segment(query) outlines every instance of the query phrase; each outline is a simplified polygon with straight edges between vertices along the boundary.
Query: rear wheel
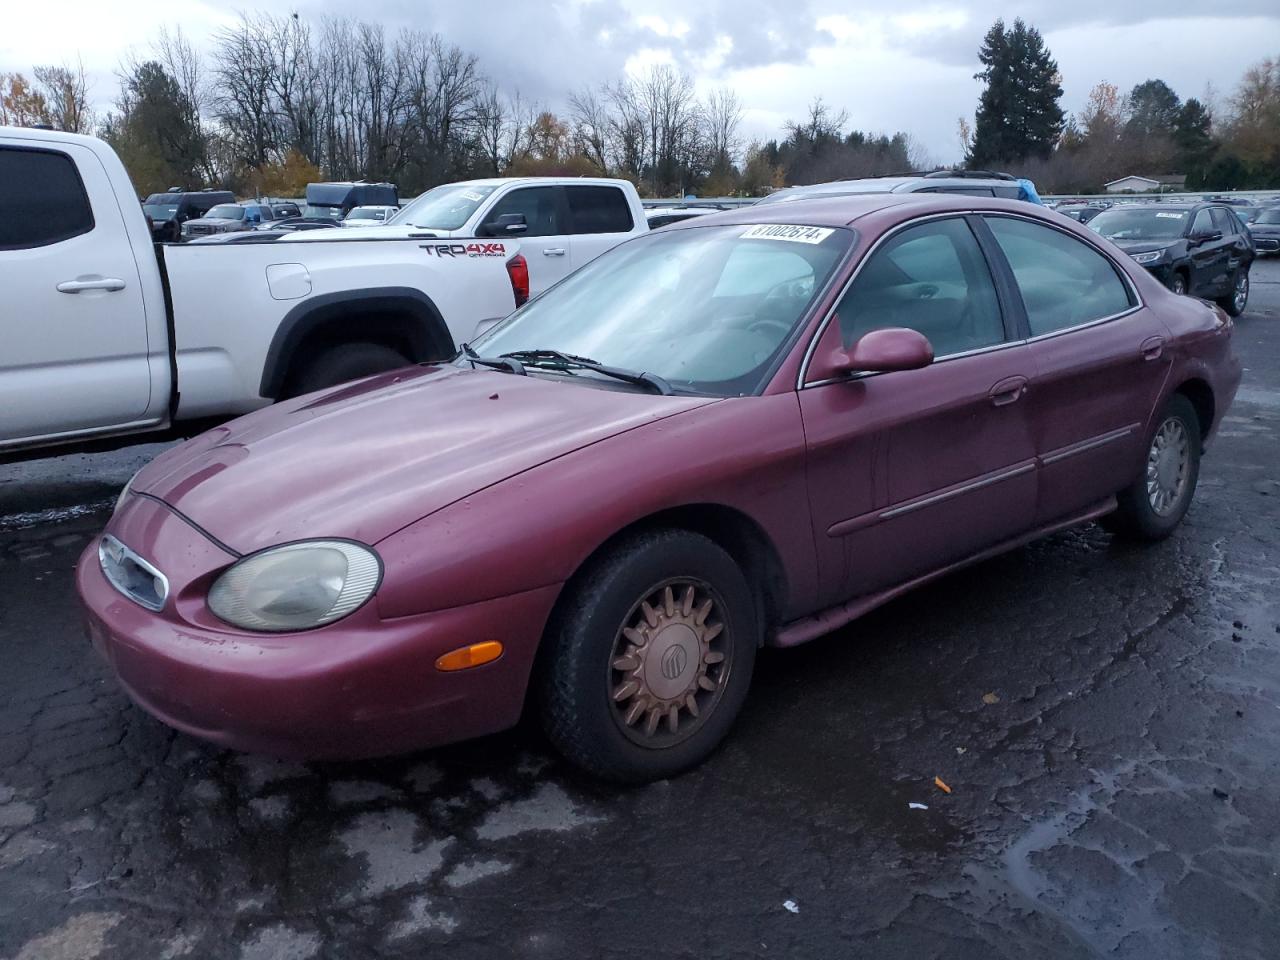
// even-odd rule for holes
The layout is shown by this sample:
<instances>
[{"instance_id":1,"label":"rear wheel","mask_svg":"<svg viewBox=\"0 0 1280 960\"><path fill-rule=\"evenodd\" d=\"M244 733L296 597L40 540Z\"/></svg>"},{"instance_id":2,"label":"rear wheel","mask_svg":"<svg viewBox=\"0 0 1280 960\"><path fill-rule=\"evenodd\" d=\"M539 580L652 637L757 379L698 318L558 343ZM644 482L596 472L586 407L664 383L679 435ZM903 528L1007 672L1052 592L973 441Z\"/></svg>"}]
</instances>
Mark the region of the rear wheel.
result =
<instances>
[{"instance_id":1,"label":"rear wheel","mask_svg":"<svg viewBox=\"0 0 1280 960\"><path fill-rule=\"evenodd\" d=\"M1104 525L1112 531L1135 539L1158 540L1169 536L1183 519L1192 499L1198 479L1201 444L1201 435L1198 417L1193 406L1185 396L1178 394L1173 396L1156 422L1156 426L1149 438L1146 456L1141 474L1118 497L1118 510L1104 519Z\"/></svg>"},{"instance_id":2,"label":"rear wheel","mask_svg":"<svg viewBox=\"0 0 1280 960\"><path fill-rule=\"evenodd\" d=\"M1240 268L1232 278L1231 291L1228 295L1216 301L1231 317L1239 317L1245 310L1247 305L1249 293L1249 277L1247 268Z\"/></svg>"},{"instance_id":3,"label":"rear wheel","mask_svg":"<svg viewBox=\"0 0 1280 960\"><path fill-rule=\"evenodd\" d=\"M410 361L399 352L385 345L369 343L354 343L330 348L307 363L293 380L287 395L291 397L311 392L363 377L408 365Z\"/></svg>"},{"instance_id":4,"label":"rear wheel","mask_svg":"<svg viewBox=\"0 0 1280 960\"><path fill-rule=\"evenodd\" d=\"M731 557L710 539L684 530L646 532L619 544L599 560L573 590L550 628L540 678L541 714L548 736L565 757L594 775L618 781L637 782L669 777L701 762L723 739L744 702L749 685L759 633L748 583Z\"/></svg>"}]
</instances>

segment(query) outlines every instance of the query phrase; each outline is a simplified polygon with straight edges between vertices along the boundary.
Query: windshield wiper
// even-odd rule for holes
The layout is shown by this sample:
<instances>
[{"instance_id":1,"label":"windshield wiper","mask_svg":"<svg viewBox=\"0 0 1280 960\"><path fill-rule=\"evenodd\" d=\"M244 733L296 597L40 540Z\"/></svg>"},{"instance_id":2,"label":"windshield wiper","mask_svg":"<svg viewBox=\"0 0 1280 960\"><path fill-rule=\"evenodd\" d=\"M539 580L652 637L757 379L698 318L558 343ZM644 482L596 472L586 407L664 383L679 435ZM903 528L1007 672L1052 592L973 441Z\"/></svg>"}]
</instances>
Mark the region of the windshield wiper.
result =
<instances>
[{"instance_id":1,"label":"windshield wiper","mask_svg":"<svg viewBox=\"0 0 1280 960\"><path fill-rule=\"evenodd\" d=\"M673 394L673 387L663 378L654 374L606 365L592 359L549 349L533 349L508 352L498 358L512 361L524 366L531 366L566 371L584 369L622 381L646 387L664 396Z\"/></svg>"},{"instance_id":2,"label":"windshield wiper","mask_svg":"<svg viewBox=\"0 0 1280 960\"><path fill-rule=\"evenodd\" d=\"M507 356L495 358L481 356L467 343L462 343L461 352L474 369L477 365L503 370L523 377L528 375L523 364L517 359Z\"/></svg>"}]
</instances>

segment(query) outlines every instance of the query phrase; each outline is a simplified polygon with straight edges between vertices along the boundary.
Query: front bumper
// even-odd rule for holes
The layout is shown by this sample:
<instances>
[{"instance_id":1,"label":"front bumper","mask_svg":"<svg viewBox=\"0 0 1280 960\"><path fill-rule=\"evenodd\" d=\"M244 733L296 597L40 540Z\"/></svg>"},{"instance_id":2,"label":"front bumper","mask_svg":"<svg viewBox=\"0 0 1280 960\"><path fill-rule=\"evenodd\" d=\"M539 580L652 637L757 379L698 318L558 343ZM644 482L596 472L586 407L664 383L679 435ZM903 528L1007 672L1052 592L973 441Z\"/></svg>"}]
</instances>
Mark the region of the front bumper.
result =
<instances>
[{"instance_id":1,"label":"front bumper","mask_svg":"<svg viewBox=\"0 0 1280 960\"><path fill-rule=\"evenodd\" d=\"M175 587L163 610L153 613L117 592L100 570L96 537L80 558L76 577L92 643L110 664L127 693L138 705L172 727L228 748L300 759L356 759L401 753L496 732L518 721L539 638L559 588L554 586L433 613L385 620L378 615L376 599L340 622L316 630L292 634L253 634L218 623L202 606L209 581L232 558L220 552L166 508L146 500L129 507L131 523L112 524L112 532L169 573ZM470 670L444 674L433 666L440 654L480 640L501 640L505 653L496 661ZM197 569L215 562L211 571L174 570L182 540ZM144 544L136 534L145 526L153 536Z\"/></svg>"}]
</instances>

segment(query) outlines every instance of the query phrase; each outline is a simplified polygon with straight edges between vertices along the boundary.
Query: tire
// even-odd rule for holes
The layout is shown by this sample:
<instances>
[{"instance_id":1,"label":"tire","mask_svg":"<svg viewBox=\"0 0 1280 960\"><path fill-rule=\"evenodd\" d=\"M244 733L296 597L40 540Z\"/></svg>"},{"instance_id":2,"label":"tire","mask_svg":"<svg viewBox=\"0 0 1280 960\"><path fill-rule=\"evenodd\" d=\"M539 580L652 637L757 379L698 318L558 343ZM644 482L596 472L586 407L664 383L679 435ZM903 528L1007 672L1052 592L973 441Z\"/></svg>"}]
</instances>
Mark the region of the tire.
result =
<instances>
[{"instance_id":1,"label":"tire","mask_svg":"<svg viewBox=\"0 0 1280 960\"><path fill-rule=\"evenodd\" d=\"M293 379L286 396L293 397L334 386L352 380L405 366L411 362L399 352L384 345L369 343L355 343L328 349L306 364Z\"/></svg>"},{"instance_id":2,"label":"tire","mask_svg":"<svg viewBox=\"0 0 1280 960\"><path fill-rule=\"evenodd\" d=\"M1231 285L1231 292L1216 301L1230 317L1239 317L1246 310L1249 293L1249 272L1247 268L1241 268L1233 275Z\"/></svg>"},{"instance_id":3,"label":"tire","mask_svg":"<svg viewBox=\"0 0 1280 960\"><path fill-rule=\"evenodd\" d=\"M1155 541L1168 537L1181 522L1191 502L1197 485L1202 441L1198 417L1190 401L1182 394L1175 394L1164 408L1147 439L1146 453L1140 475L1118 495L1118 510L1103 518L1105 527L1118 535L1138 540ZM1158 450L1185 441L1185 459L1180 467L1166 458L1163 466L1152 464L1159 455ZM1168 494L1175 474L1179 478L1176 482L1176 493L1164 504L1153 502ZM1176 459L1176 453L1171 450L1164 456ZM1158 487L1152 492L1153 473Z\"/></svg>"},{"instance_id":4,"label":"tire","mask_svg":"<svg viewBox=\"0 0 1280 960\"><path fill-rule=\"evenodd\" d=\"M760 635L751 591L739 567L721 547L702 535L680 530L658 530L635 535L608 549L574 585L549 626L538 676L539 712L548 737L566 759L597 777L620 782L644 782L673 776L702 762L725 737L746 698Z\"/></svg>"},{"instance_id":5,"label":"tire","mask_svg":"<svg viewBox=\"0 0 1280 960\"><path fill-rule=\"evenodd\" d=\"M1185 295L1188 291L1188 282L1185 274L1180 271L1175 271L1171 276L1169 282L1169 289L1174 293L1178 295Z\"/></svg>"}]
</instances>

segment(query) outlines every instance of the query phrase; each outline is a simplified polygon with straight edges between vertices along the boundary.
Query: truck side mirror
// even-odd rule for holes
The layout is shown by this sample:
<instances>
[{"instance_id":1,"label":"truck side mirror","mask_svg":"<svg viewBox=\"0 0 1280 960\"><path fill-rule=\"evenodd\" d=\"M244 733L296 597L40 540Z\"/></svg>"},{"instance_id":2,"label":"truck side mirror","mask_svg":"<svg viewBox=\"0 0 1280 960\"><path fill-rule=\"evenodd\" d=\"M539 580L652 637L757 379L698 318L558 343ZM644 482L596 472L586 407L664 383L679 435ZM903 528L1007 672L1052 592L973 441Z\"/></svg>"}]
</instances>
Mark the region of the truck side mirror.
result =
<instances>
[{"instance_id":1,"label":"truck side mirror","mask_svg":"<svg viewBox=\"0 0 1280 960\"><path fill-rule=\"evenodd\" d=\"M522 234L528 231L528 227L525 215L520 213L509 213L500 215L493 220L487 222L484 227L487 236L508 236Z\"/></svg>"}]
</instances>

